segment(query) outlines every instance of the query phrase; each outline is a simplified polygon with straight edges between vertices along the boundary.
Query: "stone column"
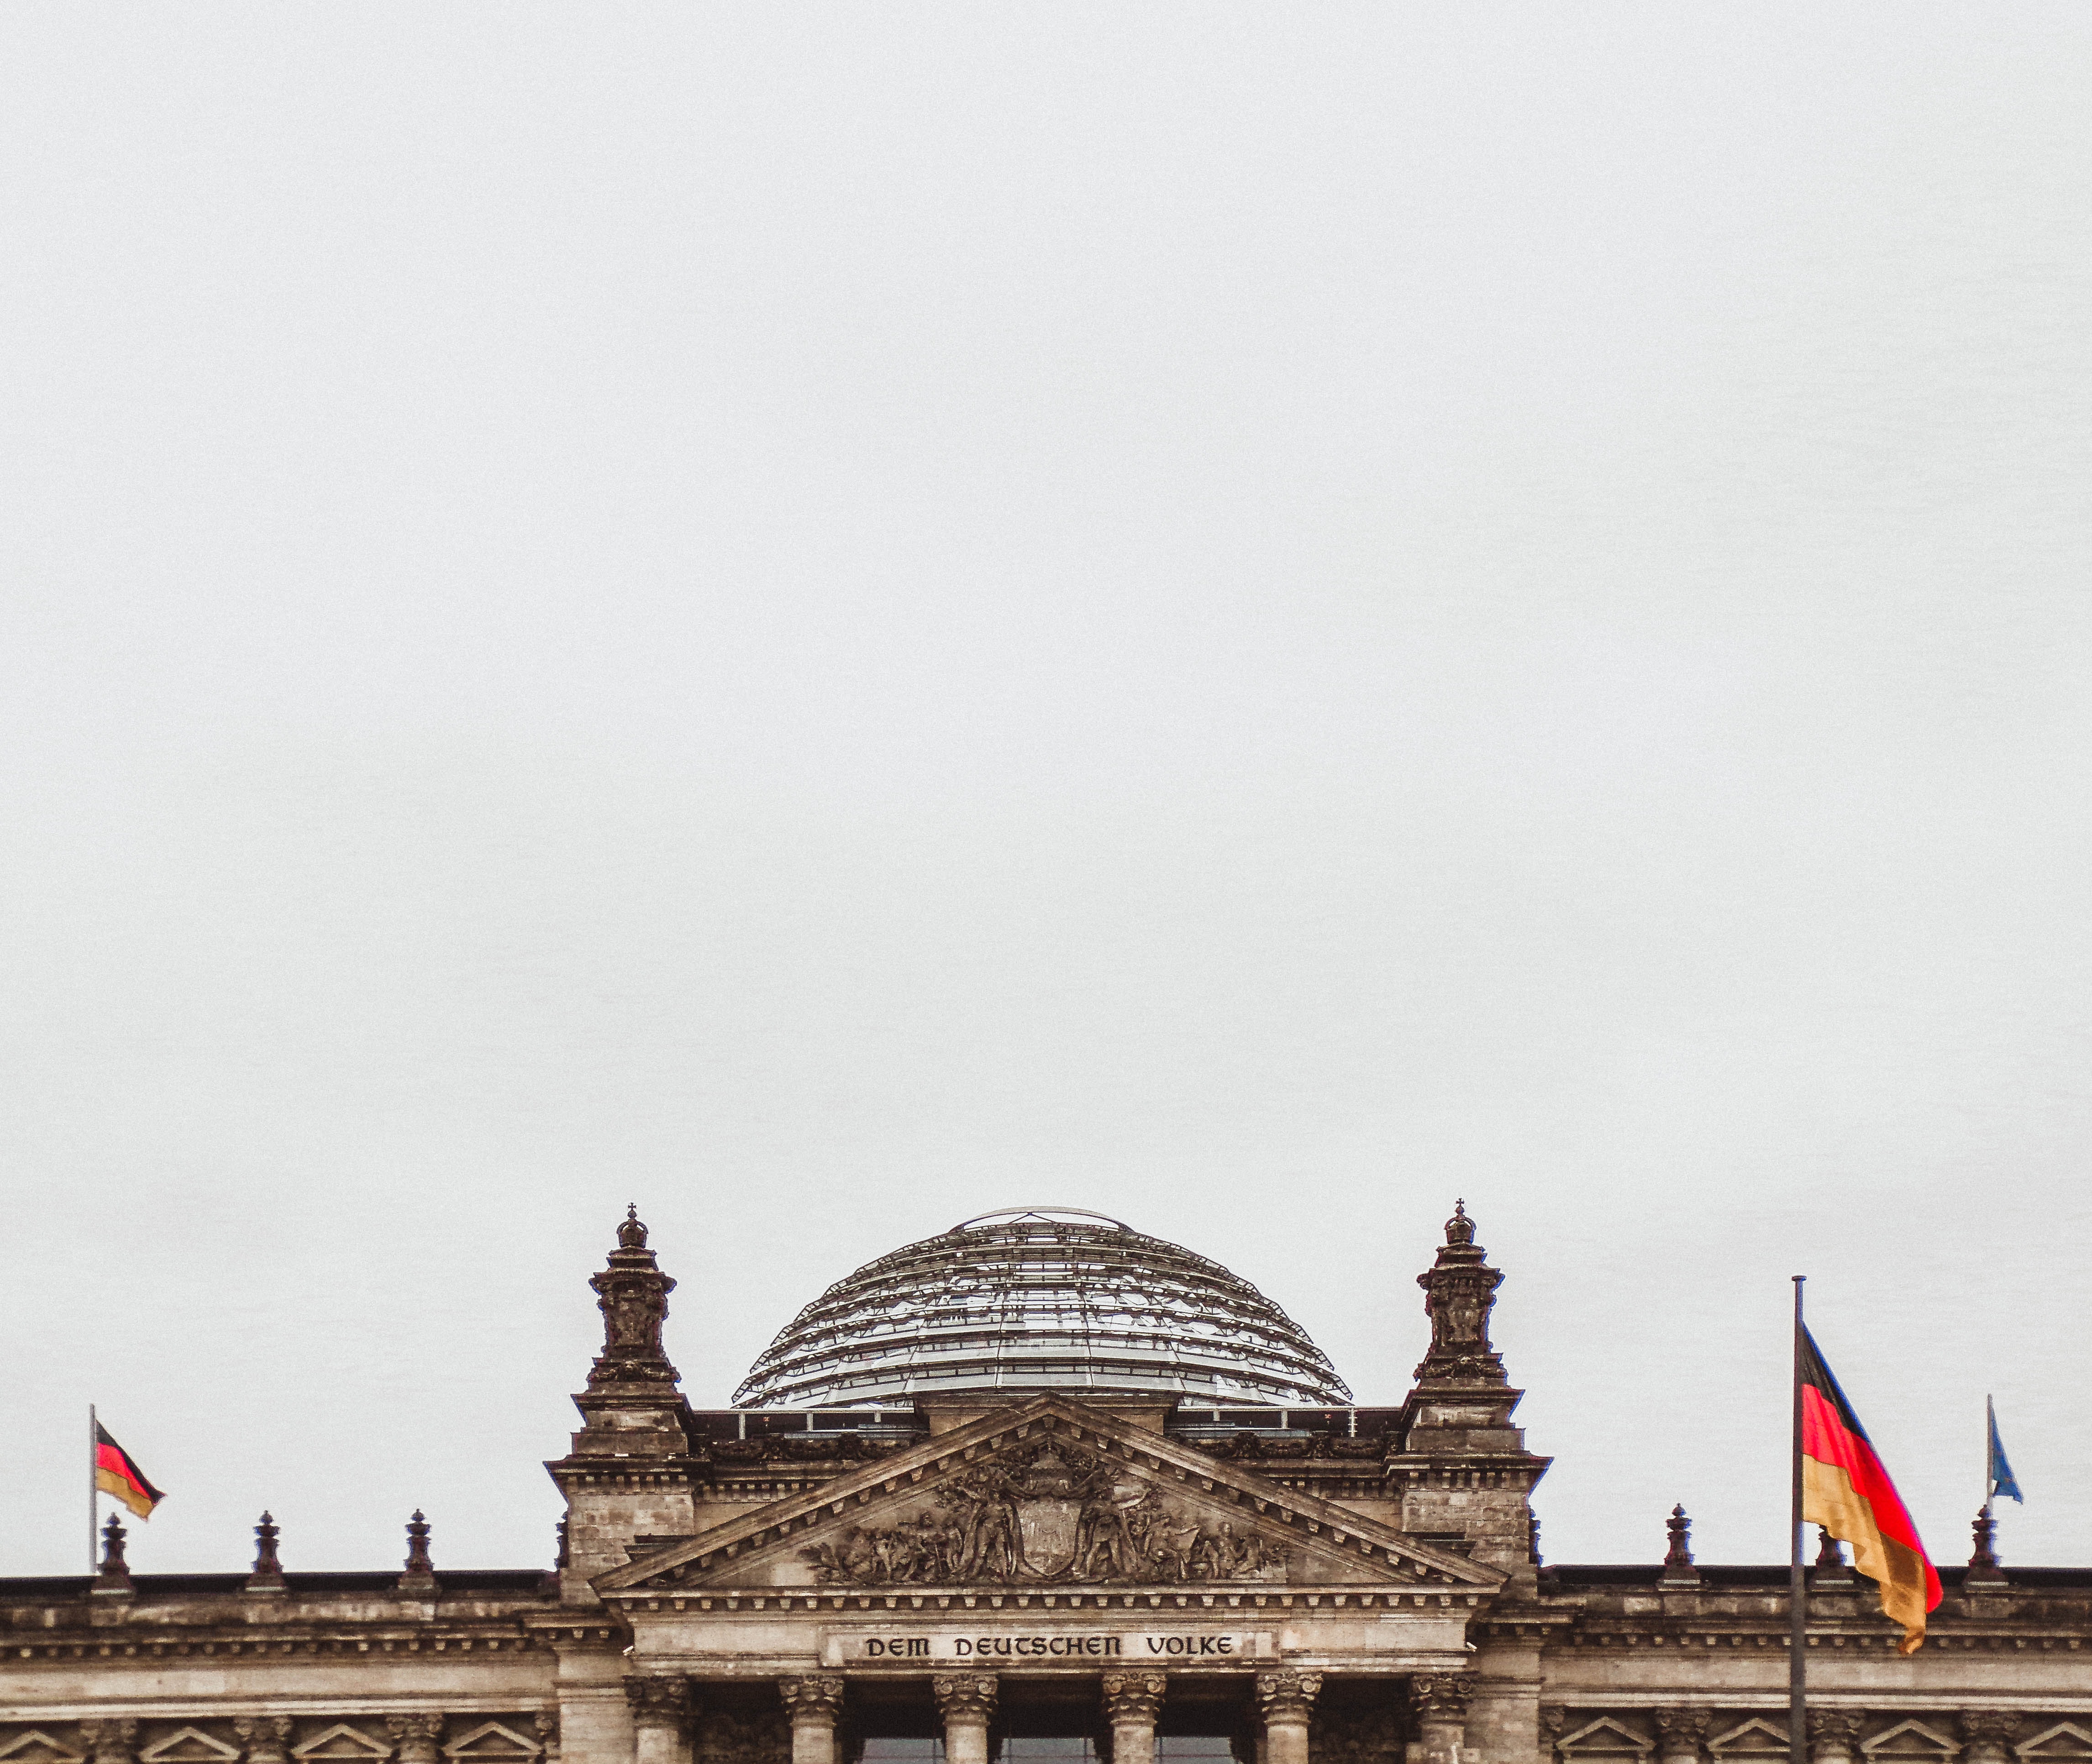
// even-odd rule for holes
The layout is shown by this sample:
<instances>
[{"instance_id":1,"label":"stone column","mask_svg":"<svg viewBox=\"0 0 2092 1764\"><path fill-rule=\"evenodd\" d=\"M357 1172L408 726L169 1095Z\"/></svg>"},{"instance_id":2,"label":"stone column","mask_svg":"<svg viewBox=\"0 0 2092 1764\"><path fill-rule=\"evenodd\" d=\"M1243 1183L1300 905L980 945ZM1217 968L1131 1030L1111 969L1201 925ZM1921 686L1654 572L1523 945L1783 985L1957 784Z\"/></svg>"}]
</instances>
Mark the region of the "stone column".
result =
<instances>
[{"instance_id":1,"label":"stone column","mask_svg":"<svg viewBox=\"0 0 2092 1764\"><path fill-rule=\"evenodd\" d=\"M837 1727L844 1696L844 1679L841 1673L826 1672L780 1679L779 1690L791 1725L791 1764L840 1764Z\"/></svg>"},{"instance_id":2,"label":"stone column","mask_svg":"<svg viewBox=\"0 0 2092 1764\"><path fill-rule=\"evenodd\" d=\"M1264 1728L1263 1764L1309 1764L1308 1733L1312 1705L1323 1682L1320 1673L1289 1670L1258 1671L1256 1680L1256 1691Z\"/></svg>"},{"instance_id":3,"label":"stone column","mask_svg":"<svg viewBox=\"0 0 2092 1764\"><path fill-rule=\"evenodd\" d=\"M968 1671L933 1675L932 1688L939 1711L945 1724L945 1764L989 1764L989 1728L996 1701L998 1680L994 1674Z\"/></svg>"},{"instance_id":4,"label":"stone column","mask_svg":"<svg viewBox=\"0 0 2092 1764\"><path fill-rule=\"evenodd\" d=\"M2020 1718L2009 1710L1962 1710L1959 1724L1966 1745L1961 1754L1961 1764L2010 1764L2009 1746Z\"/></svg>"},{"instance_id":5,"label":"stone column","mask_svg":"<svg viewBox=\"0 0 2092 1764\"><path fill-rule=\"evenodd\" d=\"M1861 1722L1859 1711L1833 1708L1814 1708L1806 1713L1811 1764L1853 1764L1855 1740Z\"/></svg>"},{"instance_id":6,"label":"stone column","mask_svg":"<svg viewBox=\"0 0 2092 1764\"><path fill-rule=\"evenodd\" d=\"M439 1764L439 1745L443 1723L441 1714L417 1714L387 1717L386 1726L399 1764Z\"/></svg>"},{"instance_id":7,"label":"stone column","mask_svg":"<svg viewBox=\"0 0 2092 1764\"><path fill-rule=\"evenodd\" d=\"M1711 1719L1711 1711L1700 1707L1660 1708L1655 1711L1655 1721L1658 1731L1658 1764L1701 1764L1705 1757L1704 1740Z\"/></svg>"},{"instance_id":8,"label":"stone column","mask_svg":"<svg viewBox=\"0 0 2092 1764\"><path fill-rule=\"evenodd\" d=\"M688 1680L680 1676L638 1676L625 1681L634 1725L633 1764L689 1764L689 1730L693 1712Z\"/></svg>"},{"instance_id":9,"label":"stone column","mask_svg":"<svg viewBox=\"0 0 2092 1764\"><path fill-rule=\"evenodd\" d=\"M1102 1675L1102 1693L1106 1719L1110 1728L1112 1764L1154 1764L1156 1721L1167 1686L1167 1674L1158 1671L1106 1671Z\"/></svg>"},{"instance_id":10,"label":"stone column","mask_svg":"<svg viewBox=\"0 0 2092 1764\"><path fill-rule=\"evenodd\" d=\"M1425 1764L1465 1764L1466 1737L1465 1725L1470 1683L1464 1673L1422 1674L1412 1679L1411 1687L1412 1730L1416 1736L1412 1755Z\"/></svg>"}]
</instances>

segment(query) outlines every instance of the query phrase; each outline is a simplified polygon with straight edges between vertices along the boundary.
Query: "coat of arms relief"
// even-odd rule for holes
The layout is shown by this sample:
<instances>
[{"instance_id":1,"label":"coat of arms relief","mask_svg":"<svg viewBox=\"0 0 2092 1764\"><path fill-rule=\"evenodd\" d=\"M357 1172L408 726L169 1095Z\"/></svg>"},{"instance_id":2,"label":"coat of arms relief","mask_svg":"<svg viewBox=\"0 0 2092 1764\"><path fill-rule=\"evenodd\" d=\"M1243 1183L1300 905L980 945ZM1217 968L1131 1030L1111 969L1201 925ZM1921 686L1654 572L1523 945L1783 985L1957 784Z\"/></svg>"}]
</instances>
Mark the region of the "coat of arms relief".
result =
<instances>
[{"instance_id":1,"label":"coat of arms relief","mask_svg":"<svg viewBox=\"0 0 2092 1764\"><path fill-rule=\"evenodd\" d=\"M1089 1454L1052 1442L963 1472L936 1490L931 1507L890 1525L848 1528L836 1538L800 1550L822 1581L856 1585L1048 1582L1179 1584L1200 1580L1273 1580L1284 1577L1283 1554L1254 1529L1224 1521L1212 1528L1162 1497L1153 1485Z\"/></svg>"}]
</instances>

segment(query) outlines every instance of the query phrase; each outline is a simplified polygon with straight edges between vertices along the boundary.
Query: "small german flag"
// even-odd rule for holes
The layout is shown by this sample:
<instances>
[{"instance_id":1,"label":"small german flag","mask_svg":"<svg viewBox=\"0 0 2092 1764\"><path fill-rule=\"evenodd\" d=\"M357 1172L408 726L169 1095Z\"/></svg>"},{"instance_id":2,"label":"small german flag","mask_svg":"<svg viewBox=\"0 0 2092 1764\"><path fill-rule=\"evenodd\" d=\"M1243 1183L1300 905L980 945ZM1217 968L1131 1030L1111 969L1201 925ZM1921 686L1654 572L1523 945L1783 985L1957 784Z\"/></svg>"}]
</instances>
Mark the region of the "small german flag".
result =
<instances>
[{"instance_id":1,"label":"small german flag","mask_svg":"<svg viewBox=\"0 0 2092 1764\"><path fill-rule=\"evenodd\" d=\"M1926 1615L1941 1602L1941 1585L1913 1522L1861 1423L1806 1328L1800 1329L1797 1369L1801 1403L1802 1517L1852 1546L1856 1569L1877 1581L1883 1613L1905 1628L1900 1651L1908 1655L1924 1642Z\"/></svg>"},{"instance_id":2,"label":"small german flag","mask_svg":"<svg viewBox=\"0 0 2092 1764\"><path fill-rule=\"evenodd\" d=\"M95 1460L94 1479L97 1488L123 1502L138 1519L147 1519L165 1496L146 1479L129 1455L97 1421L95 1425Z\"/></svg>"}]
</instances>

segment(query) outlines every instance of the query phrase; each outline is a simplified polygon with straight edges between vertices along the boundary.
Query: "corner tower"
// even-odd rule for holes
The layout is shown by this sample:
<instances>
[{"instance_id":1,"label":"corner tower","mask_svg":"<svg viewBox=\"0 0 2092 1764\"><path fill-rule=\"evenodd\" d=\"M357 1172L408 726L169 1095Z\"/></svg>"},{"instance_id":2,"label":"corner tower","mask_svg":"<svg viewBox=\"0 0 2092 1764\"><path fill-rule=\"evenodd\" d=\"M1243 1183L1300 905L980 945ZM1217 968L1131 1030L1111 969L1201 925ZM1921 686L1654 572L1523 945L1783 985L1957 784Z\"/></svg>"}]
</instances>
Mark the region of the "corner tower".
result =
<instances>
[{"instance_id":1,"label":"corner tower","mask_svg":"<svg viewBox=\"0 0 2092 1764\"><path fill-rule=\"evenodd\" d=\"M676 1282L659 1270L644 1226L630 1207L604 1269L590 1278L604 1321L604 1343L588 1375L586 1389L573 1399L584 1421L566 1457L546 1465L568 1502L559 1569L563 1598L594 1603L590 1578L627 1562L638 1539L688 1536L697 1528L692 1496L693 1460L685 1400L661 1342L668 1295Z\"/></svg>"},{"instance_id":2,"label":"corner tower","mask_svg":"<svg viewBox=\"0 0 2092 1764\"><path fill-rule=\"evenodd\" d=\"M1489 1335L1489 1318L1503 1274L1486 1265L1485 1249L1475 1242L1476 1226L1458 1201L1433 1267L1418 1278L1432 1326L1431 1343L1395 1427L1401 1446L1387 1459L1388 1494L1399 1499L1403 1529L1431 1540L1459 1540L1472 1555L1530 1585L1537 1576L1529 1495L1552 1460L1527 1451L1523 1431L1510 1420L1524 1392L1511 1387Z\"/></svg>"}]
</instances>

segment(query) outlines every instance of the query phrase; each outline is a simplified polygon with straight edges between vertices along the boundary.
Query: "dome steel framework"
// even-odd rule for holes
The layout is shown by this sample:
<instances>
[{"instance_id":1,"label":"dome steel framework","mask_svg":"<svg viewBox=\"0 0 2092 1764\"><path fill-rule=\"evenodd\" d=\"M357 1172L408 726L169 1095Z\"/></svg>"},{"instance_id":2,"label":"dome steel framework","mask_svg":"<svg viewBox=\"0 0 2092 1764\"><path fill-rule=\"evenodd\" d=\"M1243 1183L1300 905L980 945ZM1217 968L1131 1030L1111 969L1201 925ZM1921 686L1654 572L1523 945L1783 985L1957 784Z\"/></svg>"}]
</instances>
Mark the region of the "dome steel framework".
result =
<instances>
[{"instance_id":1,"label":"dome steel framework","mask_svg":"<svg viewBox=\"0 0 2092 1764\"><path fill-rule=\"evenodd\" d=\"M1166 1394L1217 1405L1346 1405L1352 1397L1327 1357L1280 1308L1221 1265L1102 1215L1064 1208L1014 1208L982 1216L875 1260L830 1287L789 1323L758 1359L733 1398L738 1408L853 1407L975 1391L1058 1389Z\"/></svg>"}]
</instances>

